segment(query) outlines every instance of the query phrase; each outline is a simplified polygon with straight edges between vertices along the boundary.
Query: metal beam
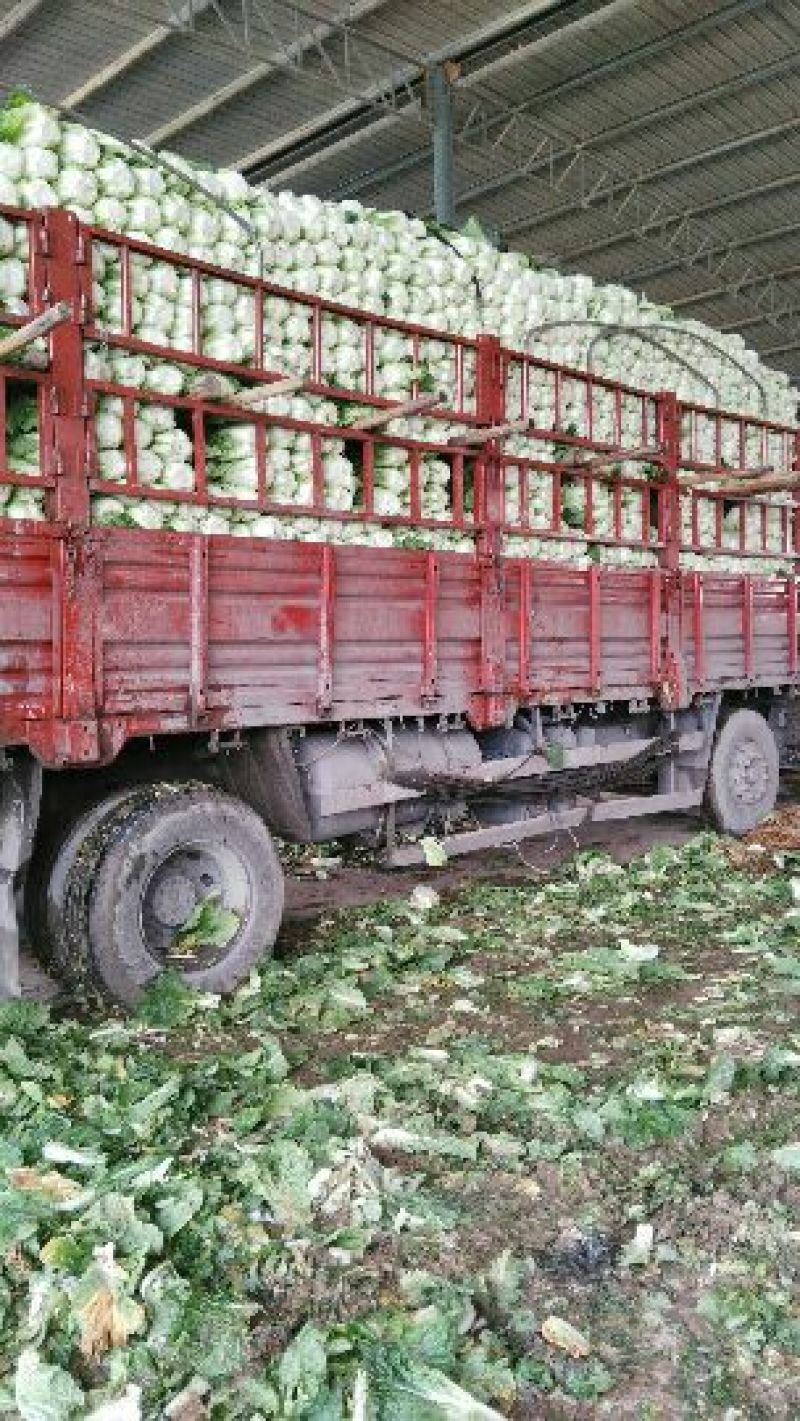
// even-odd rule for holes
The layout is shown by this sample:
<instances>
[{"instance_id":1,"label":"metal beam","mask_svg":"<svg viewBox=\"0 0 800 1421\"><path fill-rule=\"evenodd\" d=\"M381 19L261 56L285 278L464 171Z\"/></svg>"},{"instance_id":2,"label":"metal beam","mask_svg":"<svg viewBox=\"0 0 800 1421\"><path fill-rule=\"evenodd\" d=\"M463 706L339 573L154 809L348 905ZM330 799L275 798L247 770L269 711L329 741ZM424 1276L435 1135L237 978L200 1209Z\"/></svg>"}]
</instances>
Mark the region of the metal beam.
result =
<instances>
[{"instance_id":1,"label":"metal beam","mask_svg":"<svg viewBox=\"0 0 800 1421\"><path fill-rule=\"evenodd\" d=\"M512 49L507 53L486 61L474 73L475 83L484 83L488 77L499 74L528 60L532 54L540 55L555 46L563 43L565 39L573 40L584 31L592 29L622 14L640 8L640 0L604 0L600 5L593 4L587 12L572 19L566 18L565 22L539 35L535 35L530 41ZM741 0L742 3L756 3L756 0Z\"/></svg>"},{"instance_id":2,"label":"metal beam","mask_svg":"<svg viewBox=\"0 0 800 1421\"><path fill-rule=\"evenodd\" d=\"M65 107L77 108L120 77L140 60L159 47L164 41L172 36L173 30L167 26L159 26L117 56L78 87L70 91L61 101Z\"/></svg>"},{"instance_id":3,"label":"metal beam","mask_svg":"<svg viewBox=\"0 0 800 1421\"><path fill-rule=\"evenodd\" d=\"M111 60L82 84L66 95L61 101L64 107L78 108L90 98L107 87L150 53L157 49L177 32L193 21L196 16L208 8L213 0L190 0L172 19L157 25L127 49ZM140 11L138 19L146 18Z\"/></svg>"},{"instance_id":4,"label":"metal beam","mask_svg":"<svg viewBox=\"0 0 800 1421\"><path fill-rule=\"evenodd\" d=\"M160 15L148 14L146 5L136 4L137 18L153 20L152 44L158 43L172 36L181 36L205 48L222 49L269 64L270 69L287 70L297 77L305 55L314 54L315 68L307 77L317 85L322 68L338 88L350 95L349 105L357 111L399 103L400 94L411 98L407 76L398 70L401 63L412 76L419 74L420 57L385 45L381 40L359 34L351 18L352 5L343 16L321 15L296 0L282 0L282 9L289 15L295 32L309 35L309 44L294 48L275 28L272 7L257 0L241 0L239 9L231 18L217 0L186 0L177 17L168 3ZM107 14L109 7L128 8L124 0L82 0L83 4ZM194 30L194 20L203 12L217 27ZM387 71L385 81L376 87L370 76ZM99 87L110 81L107 72L97 78ZM261 41L267 34L271 47L268 51ZM136 62L129 51L122 61ZM366 78L356 80L356 69ZM64 107L74 107L74 102L64 101ZM333 53L326 47L332 41Z\"/></svg>"},{"instance_id":5,"label":"metal beam","mask_svg":"<svg viewBox=\"0 0 800 1421\"><path fill-rule=\"evenodd\" d=\"M800 340L790 342L777 345L770 347L763 348L758 352L762 356L769 356L783 353L795 350L800 350Z\"/></svg>"},{"instance_id":6,"label":"metal beam","mask_svg":"<svg viewBox=\"0 0 800 1421\"><path fill-rule=\"evenodd\" d=\"M451 43L447 48L417 58L417 68L410 77L421 67L425 68L468 52L475 67L466 73L460 87L465 89L475 85L486 73L501 65L504 67L511 56L504 56L481 67L477 62L476 45L498 39L509 27L517 29L525 18L534 21L562 8L563 0L545 5L539 0L488 26L478 35L470 35L460 43ZM281 166L269 174L284 181L288 171L294 176L319 162L329 155L374 135L375 125L369 122L363 125L359 135L347 134L343 142L336 140L332 146L326 145L319 150L295 157L290 163L288 170ZM606 16L606 12L620 8L630 8L634 0L606 0L599 10L593 11L591 17L594 22ZM415 113L415 106L396 104L395 109L395 122ZM332 114L322 114L316 120L316 133L323 133L329 124ZM514 62L518 62L530 52L532 44L518 46L513 52ZM288 155L298 140L296 133L291 133L284 138L284 150ZM235 165L244 170L261 160L247 157L238 159ZM422 150L425 155L429 154L429 143L424 143ZM563 25L555 33L560 36L569 25ZM311 135L301 130L299 142ZM277 156L274 151L266 160Z\"/></svg>"},{"instance_id":7,"label":"metal beam","mask_svg":"<svg viewBox=\"0 0 800 1421\"><path fill-rule=\"evenodd\" d=\"M706 249L702 254L702 261L730 250L737 252L755 246L765 245L788 236L797 236L798 225L796 221L772 228L763 230L732 242L721 242ZM686 265L679 259L671 259L632 269L624 268L619 271L618 277L614 278L634 286L640 282L650 280ZM559 253L559 261L571 264L575 259L588 252L584 249ZM596 244L587 250L594 255L599 249ZM637 237L633 233L630 238L631 245L637 244Z\"/></svg>"},{"instance_id":8,"label":"metal beam","mask_svg":"<svg viewBox=\"0 0 800 1421\"><path fill-rule=\"evenodd\" d=\"M787 267L749 277L735 283L707 289L697 293L671 300L669 304L675 310L703 303L721 297L736 297L743 288L747 288L766 280L777 282L800 274L800 264L796 263Z\"/></svg>"},{"instance_id":9,"label":"metal beam","mask_svg":"<svg viewBox=\"0 0 800 1421\"><path fill-rule=\"evenodd\" d=\"M592 133L585 141L575 138L564 140L564 147L581 143L583 147L592 151L611 145L618 146L632 136L704 106L710 101L728 98L755 84L763 84L800 67L800 51L794 51L768 65L749 70L744 74L638 115L599 132ZM523 160L515 175L511 172L465 190L459 200L461 205L471 205L534 173L537 166ZM518 146L526 142L524 126L520 123Z\"/></svg>"},{"instance_id":10,"label":"metal beam","mask_svg":"<svg viewBox=\"0 0 800 1421\"><path fill-rule=\"evenodd\" d=\"M292 135L276 138L232 160L230 165L242 172L252 181L273 182L272 174L266 175L263 170L268 163L284 151L288 142L291 148L304 141L312 141L320 136L320 123L316 117L290 131ZM382 98L387 95L387 89L375 85L363 98L343 100L339 105L326 111L326 127L345 121L362 111L365 102L371 106L386 108ZM314 158L324 155L328 158L362 140L360 132L347 134L324 145L319 154L315 154ZM306 171L310 158L306 156L293 163L280 166L275 178L284 186L297 174ZM371 122L370 131L373 136L393 126L397 119L397 112L391 109L383 112L380 118ZM416 96L413 105L409 104L403 113L421 115L421 100ZM407 81L411 86L416 70L409 70Z\"/></svg>"},{"instance_id":11,"label":"metal beam","mask_svg":"<svg viewBox=\"0 0 800 1421\"><path fill-rule=\"evenodd\" d=\"M710 212L720 211L800 185L800 171L766 183L758 183L681 211L674 211L671 217L662 218L662 223L675 222L701 217ZM622 231L596 240L591 247L591 253L595 254L637 241L641 241L641 228L634 225ZM735 249L735 243L721 245L718 238L700 243L696 257L704 256L711 252L715 240L719 250L729 252ZM637 190L636 180L632 179L628 186L627 194ZM558 258L563 262L573 259L562 253ZM681 258L676 265L685 265L685 258Z\"/></svg>"},{"instance_id":12,"label":"metal beam","mask_svg":"<svg viewBox=\"0 0 800 1421\"><path fill-rule=\"evenodd\" d=\"M7 13L0 18L0 41L7 39L24 24L26 20L42 7L44 0L18 0Z\"/></svg>"},{"instance_id":13,"label":"metal beam","mask_svg":"<svg viewBox=\"0 0 800 1421\"><path fill-rule=\"evenodd\" d=\"M264 79L285 69L287 62L295 63L336 34L336 23L318 25L313 33L308 31L303 35L247 69L244 73L150 132L143 140L151 146L157 146L184 132L250 90ZM367 17L386 4L388 0L361 0L348 5L346 15L349 24Z\"/></svg>"},{"instance_id":14,"label":"metal beam","mask_svg":"<svg viewBox=\"0 0 800 1421\"><path fill-rule=\"evenodd\" d=\"M262 170L285 154L290 161L277 169L274 175L284 181L326 156L345 150L361 139L359 134L349 133L307 153L294 154L299 145L327 137L335 123L368 116L364 109L375 108L371 93L364 102L355 97L317 115L278 139L234 160L233 165L257 178L274 176ZM399 69L394 104L388 120L385 112L363 125L362 132L371 137L404 118L421 116L421 106L413 85L427 66L452 58L452 46L424 55L395 55L396 59L410 61L405 69ZM501 18L493 20L470 35L459 48L463 50L498 40L510 29L515 30L533 18L562 6L564 0L530 0L512 12L503 11Z\"/></svg>"},{"instance_id":15,"label":"metal beam","mask_svg":"<svg viewBox=\"0 0 800 1421\"><path fill-rule=\"evenodd\" d=\"M775 139L800 128L800 117L795 117L785 122L715 145L638 174L635 180L637 186L655 183L696 167L703 167L716 160ZM595 253L600 249L596 241L563 253L562 260L569 262ZM564 204L556 208L549 209L547 214L548 220L557 220L561 215L566 216L574 211L574 204ZM620 189L628 188L629 181L620 184ZM586 210L596 204L588 202L584 205ZM605 193L602 200L607 202L609 194Z\"/></svg>"},{"instance_id":16,"label":"metal beam","mask_svg":"<svg viewBox=\"0 0 800 1421\"><path fill-rule=\"evenodd\" d=\"M386 120L393 121L399 111L419 109L419 100L414 86L426 61L411 53L396 51L382 44L377 47L384 58L388 57L395 67L383 78L369 40L363 52L358 35L343 21L338 21L336 32L330 37L344 48L345 64L344 71L324 48L324 42L317 45L318 53L333 81L349 96L340 103L307 121L295 129L231 159L229 164L257 181L262 177L260 170L274 158L294 148L298 144L323 135L335 124L371 110L379 112L380 116L372 126L383 128ZM378 73L378 79L359 84L353 82L353 67L360 58L362 73L372 76ZM331 152L335 144L325 147L326 152Z\"/></svg>"},{"instance_id":17,"label":"metal beam","mask_svg":"<svg viewBox=\"0 0 800 1421\"><path fill-rule=\"evenodd\" d=\"M587 87L661 54L681 42L696 39L707 31L764 6L767 0L733 0L726 7L692 21L680 28L635 47L538 92L533 98L513 107L506 106L504 116L496 122L506 124L541 110L551 108L556 101L573 92L585 93ZM353 182L340 186L336 191L336 196L355 196L427 161L425 152L412 155L402 161L402 169L396 163L364 175ZM515 62L526 60L535 49L540 53L546 40L563 37L572 28L568 23L554 35L548 35L514 51ZM483 83L492 66L485 66L466 74L463 87ZM471 199L473 190L467 190L459 200L459 205L466 205ZM498 183L515 182L514 174L503 174ZM607 18L605 11L598 11L594 18Z\"/></svg>"},{"instance_id":18,"label":"metal beam","mask_svg":"<svg viewBox=\"0 0 800 1421\"><path fill-rule=\"evenodd\" d=\"M174 118L147 133L142 140L152 147L156 147L184 132L198 122L214 113L252 87L262 79L274 72L276 67L263 60L204 99L177 114Z\"/></svg>"},{"instance_id":19,"label":"metal beam","mask_svg":"<svg viewBox=\"0 0 800 1421\"><path fill-rule=\"evenodd\" d=\"M701 93L667 105L595 135L590 145L575 143L565 144L561 152L555 151L550 161L557 162L568 158L571 152L579 148L583 153L600 143L615 142L644 127L654 126L675 115L678 108L682 112L710 101L729 97L754 84L762 84L773 78L780 77L800 66L800 51L796 51L769 65L754 69L744 75L705 90ZM520 219L505 226L503 232L506 237L551 221L558 216L567 215L573 209L568 202L539 216ZM602 190L606 196L616 187L620 186L621 175L617 175L609 168L608 181ZM534 176L537 168L542 169L546 164L539 162L522 176ZM628 179L628 183L640 181L637 177Z\"/></svg>"},{"instance_id":20,"label":"metal beam","mask_svg":"<svg viewBox=\"0 0 800 1421\"><path fill-rule=\"evenodd\" d=\"M757 314L752 316L717 324L715 328L723 333L736 332L760 326L769 327L772 323L762 314ZM792 315L800 312L800 306L787 307L787 314Z\"/></svg>"}]
</instances>

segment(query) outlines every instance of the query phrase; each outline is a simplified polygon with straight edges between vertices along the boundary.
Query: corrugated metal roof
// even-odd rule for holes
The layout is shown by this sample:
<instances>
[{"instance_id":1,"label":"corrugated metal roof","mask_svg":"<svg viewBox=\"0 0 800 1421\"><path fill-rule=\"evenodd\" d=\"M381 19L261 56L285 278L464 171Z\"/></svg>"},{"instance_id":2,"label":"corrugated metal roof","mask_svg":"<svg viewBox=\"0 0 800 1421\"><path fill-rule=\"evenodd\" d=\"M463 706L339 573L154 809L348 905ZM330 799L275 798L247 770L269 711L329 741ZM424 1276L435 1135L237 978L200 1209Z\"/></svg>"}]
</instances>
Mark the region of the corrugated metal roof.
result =
<instances>
[{"instance_id":1,"label":"corrugated metal roof","mask_svg":"<svg viewBox=\"0 0 800 1421\"><path fill-rule=\"evenodd\" d=\"M774 362L800 373L800 275L793 268L800 209L800 5L790 0L566 0L451 0L444 6L425 0L307 0L257 4L247 0L39 0L0 0L3 87L25 84L47 101L76 104L86 120L124 136L152 139L198 160L236 165L279 186L428 213L432 207L431 136L425 105L425 69L435 59L454 58L463 66L454 91L459 218L475 214L509 244L608 280L626 280L686 314L742 330L760 349L782 347ZM761 273L775 275L774 291L791 312L776 323L764 318Z\"/></svg>"}]
</instances>

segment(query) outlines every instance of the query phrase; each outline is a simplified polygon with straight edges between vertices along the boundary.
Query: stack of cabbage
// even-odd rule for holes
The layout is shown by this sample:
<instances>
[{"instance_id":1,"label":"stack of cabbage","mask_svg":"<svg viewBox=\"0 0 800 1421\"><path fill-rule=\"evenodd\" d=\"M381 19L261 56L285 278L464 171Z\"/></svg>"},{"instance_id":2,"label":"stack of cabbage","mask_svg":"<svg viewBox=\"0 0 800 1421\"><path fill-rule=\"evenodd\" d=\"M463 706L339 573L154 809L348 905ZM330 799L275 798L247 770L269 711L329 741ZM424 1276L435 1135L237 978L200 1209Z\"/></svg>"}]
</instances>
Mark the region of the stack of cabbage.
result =
<instances>
[{"instance_id":1,"label":"stack of cabbage","mask_svg":"<svg viewBox=\"0 0 800 1421\"><path fill-rule=\"evenodd\" d=\"M671 387L684 399L793 424L797 399L784 374L766 369L737 335L715 333L698 323L672 321L671 313L618 286L595 286L590 278L538 268L522 253L498 253L477 233L450 233L444 241L418 220L361 206L251 188L239 173L198 170L174 155L164 160L72 123L29 101L13 101L0 114L0 203L33 207L67 205L82 219L243 274L263 274L280 286L468 337L492 331L509 346L653 390ZM150 526L446 547L470 545L470 540L446 530L380 526L380 519L409 517L409 458L394 446L380 447L375 462L375 525L303 516L313 485L308 435L285 428L271 433L266 461L268 489L274 501L299 509L296 517L265 517L242 506L258 491L253 428L219 422L209 431L208 492L227 502L206 510L162 496L191 488L189 434L169 407L147 410L142 402L135 417L139 483L161 491L155 499L98 493L94 511L98 522L145 522ZM248 290L224 279L206 278L196 304L189 276L166 261L135 257L128 301L132 332L141 340L176 355L127 356L98 345L88 356L88 375L176 397L187 389L192 371L177 358L194 347L221 361L248 365L255 358L254 302ZM308 402L304 409L321 422L346 422L353 398L367 391L365 330L357 320L328 314L315 337L310 308L275 295L263 305L264 361L274 371L314 376L351 394L351 403ZM464 411L474 408L475 370L468 355L457 375L453 344L384 329L375 333L373 393L399 401L420 389L443 390L443 402L456 413L458 383ZM566 482L562 526L549 540L509 529L508 550L523 554L647 563L654 555L646 549L615 547L581 537L579 497ZM518 439L507 452L546 461L558 455L557 434L589 434L582 382L564 382L557 421L552 383L543 375L528 392L529 411L554 440ZM325 496L331 510L346 512L356 504L362 484L357 445L327 435L322 444ZM96 324L116 332L123 327L123 275L118 248L94 243ZM18 314L24 309L27 275L20 230L0 226L0 304ZM452 500L450 463L432 450L421 464L422 514L446 521ZM594 408L594 439L634 448L642 442L641 412L625 405L620 430L611 398ZM106 404L97 470L113 482L125 471L120 409ZM425 418L391 427L391 433L439 443L453 427ZM530 527L549 521L548 475L530 475ZM623 539L642 537L641 499L626 490L623 497ZM613 536L612 504L596 495L594 539ZM720 451L724 462L741 462L733 426ZM759 438L746 437L748 464L765 462ZM781 570L779 559L758 564L764 570ZM739 566L735 551L724 565ZM623 474L641 470L624 462ZM518 393L511 387L509 413Z\"/></svg>"},{"instance_id":2,"label":"stack of cabbage","mask_svg":"<svg viewBox=\"0 0 800 1421\"><path fill-rule=\"evenodd\" d=\"M0 306L4 310L16 315L24 314L27 283L27 232L25 227L0 219Z\"/></svg>"},{"instance_id":3,"label":"stack of cabbage","mask_svg":"<svg viewBox=\"0 0 800 1421\"><path fill-rule=\"evenodd\" d=\"M28 476L41 475L38 400L35 391L20 384L7 386L6 405L5 467L13 473ZM0 510L4 516L37 520L43 518L43 493L33 488L3 484L0 488Z\"/></svg>"}]
</instances>

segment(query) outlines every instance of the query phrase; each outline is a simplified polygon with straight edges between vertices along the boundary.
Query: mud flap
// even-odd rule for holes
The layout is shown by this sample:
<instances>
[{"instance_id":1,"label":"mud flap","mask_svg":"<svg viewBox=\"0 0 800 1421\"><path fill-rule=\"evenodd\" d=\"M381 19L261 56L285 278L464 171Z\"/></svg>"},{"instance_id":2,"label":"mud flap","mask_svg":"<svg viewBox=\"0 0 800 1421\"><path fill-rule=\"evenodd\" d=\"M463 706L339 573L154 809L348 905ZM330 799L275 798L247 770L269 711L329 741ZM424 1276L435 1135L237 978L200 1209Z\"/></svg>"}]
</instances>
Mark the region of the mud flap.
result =
<instances>
[{"instance_id":1,"label":"mud flap","mask_svg":"<svg viewBox=\"0 0 800 1421\"><path fill-rule=\"evenodd\" d=\"M17 876L30 857L38 817L42 783L42 767L26 753L7 754L0 770L0 1001L20 996L19 933L15 894Z\"/></svg>"}]
</instances>

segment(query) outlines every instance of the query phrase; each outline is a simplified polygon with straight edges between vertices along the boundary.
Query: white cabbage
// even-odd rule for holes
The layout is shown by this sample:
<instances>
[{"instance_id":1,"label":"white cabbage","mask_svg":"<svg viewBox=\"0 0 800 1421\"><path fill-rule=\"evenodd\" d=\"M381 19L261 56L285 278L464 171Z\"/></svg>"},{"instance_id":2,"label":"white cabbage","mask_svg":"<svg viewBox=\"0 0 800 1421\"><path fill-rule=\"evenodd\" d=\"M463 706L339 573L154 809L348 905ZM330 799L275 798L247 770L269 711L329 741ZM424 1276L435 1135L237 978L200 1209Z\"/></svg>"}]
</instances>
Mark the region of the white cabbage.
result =
<instances>
[{"instance_id":1,"label":"white cabbage","mask_svg":"<svg viewBox=\"0 0 800 1421\"><path fill-rule=\"evenodd\" d=\"M52 182L58 178L60 169L59 157L57 153L49 148L34 146L25 146L22 150L22 175L28 179L41 179Z\"/></svg>"},{"instance_id":2,"label":"white cabbage","mask_svg":"<svg viewBox=\"0 0 800 1421\"><path fill-rule=\"evenodd\" d=\"M122 202L132 197L135 191L135 184L131 168L121 157L109 155L96 169L95 176L99 187L102 192Z\"/></svg>"},{"instance_id":3,"label":"white cabbage","mask_svg":"<svg viewBox=\"0 0 800 1421\"><path fill-rule=\"evenodd\" d=\"M24 263L16 258L2 258L0 262L0 299L11 298L21 298L25 293L27 285L27 271Z\"/></svg>"},{"instance_id":4,"label":"white cabbage","mask_svg":"<svg viewBox=\"0 0 800 1421\"><path fill-rule=\"evenodd\" d=\"M591 344L595 370L641 388L671 388L688 401L713 404L792 425L797 397L784 374L765 368L737 335L715 333L696 321L673 321L670 313L618 285L596 285L589 277L538 267L520 252L496 252L479 238L455 232L443 243L417 219L346 203L251 188L240 174L198 169L173 156L169 170L119 142L29 103L0 110L0 203L30 207L65 204L95 223L242 273L259 273L295 291L322 294L350 306L468 335L492 330L509 345L569 366L586 367ZM510 468L506 480L507 549L517 554L648 566L654 555L649 549L615 547L614 504L609 485L594 482L594 536L584 539L585 489L581 479L564 479L561 506L562 537L536 537L552 519L552 481L547 471L528 471L528 509L520 508L520 480ZM185 531L229 531L238 536L287 536L439 547L472 546L468 536L445 530L371 527L308 518L281 520L244 510L199 512L176 501L141 514L107 499L95 516ZM131 310L133 334L150 345L189 350L195 337L190 280L167 261L135 258ZM441 391L442 404L453 403L456 365L448 344L378 328L374 333L376 394L400 402L417 389ZM198 335L203 353L224 364L249 364L255 357L253 295L230 280L204 280ZM135 417L141 478L182 492L193 487L191 439L174 409L139 403ZM552 382L539 377L527 392L527 408L549 440L508 440L508 456L559 460L558 433L590 434L584 386L578 381L563 380L558 431ZM740 512L727 506L716 566L788 567L780 497L767 500L765 553L760 506L745 516L745 551L759 553L757 561L741 559ZM277 374L312 374L310 314L281 298L264 300L264 362ZM193 377L181 365L97 347L86 349L86 375L170 396L183 394ZM744 440L734 419L722 427L719 448L713 421L699 422L694 434L699 460L785 468L790 455L781 436L745 427ZM253 497L257 485L251 427L227 422L208 443L208 485L233 501ZM269 434L267 468L272 496L290 504L310 502L313 491L309 440L301 434L275 429ZM364 329L358 321L326 317L322 329L322 379L346 391L365 392ZM358 447L328 441L323 452L324 500L336 512L360 506L362 476ZM410 469L407 451L378 444L375 457L375 515L409 515ZM24 314L27 283L26 230L0 220L0 302L9 313ZM122 273L118 249L94 243L95 318L101 327L122 329ZM634 448L643 440L639 402L624 400L619 427L613 397L596 385L592 411L593 439ZM426 520L447 520L452 512L453 485L450 459L431 452L420 460L421 509ZM96 433L97 459L115 479L125 476L120 407L98 400ZM334 425L349 422L357 408L302 396L271 404L270 413ZM423 418L394 423L391 435L440 443L459 428ZM634 543L642 537L642 496L625 488L621 502L621 537ZM698 551L685 557L695 566L717 539L713 499L701 500ZM522 395L519 368L509 370L509 413L517 411ZM462 374L468 408L475 392L475 362L467 357ZM605 334L590 322L630 324L633 332ZM240 221L201 192L202 188L232 206ZM621 460L619 473L634 477L642 467ZM687 498L682 511L685 537L692 533ZM465 479L465 505L471 509L471 475ZM520 531L524 512L533 534Z\"/></svg>"},{"instance_id":5,"label":"white cabbage","mask_svg":"<svg viewBox=\"0 0 800 1421\"><path fill-rule=\"evenodd\" d=\"M55 187L45 179L34 177L23 177L15 187L15 198L21 206L29 208L38 208L58 205L58 194Z\"/></svg>"}]
</instances>

